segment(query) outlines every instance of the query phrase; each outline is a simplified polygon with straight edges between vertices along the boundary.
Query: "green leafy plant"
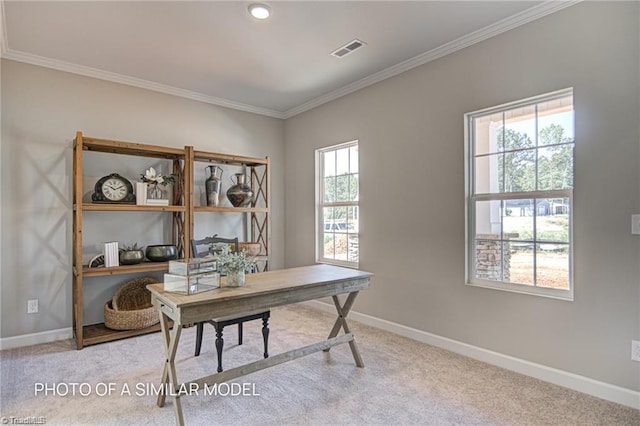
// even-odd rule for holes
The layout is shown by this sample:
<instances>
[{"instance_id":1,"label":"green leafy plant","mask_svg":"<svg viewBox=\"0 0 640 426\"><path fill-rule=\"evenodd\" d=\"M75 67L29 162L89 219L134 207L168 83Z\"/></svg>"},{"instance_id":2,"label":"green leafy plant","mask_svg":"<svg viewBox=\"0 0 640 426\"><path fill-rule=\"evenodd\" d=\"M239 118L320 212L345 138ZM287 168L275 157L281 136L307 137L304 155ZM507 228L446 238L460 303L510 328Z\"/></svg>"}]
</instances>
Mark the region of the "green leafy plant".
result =
<instances>
[{"instance_id":1,"label":"green leafy plant","mask_svg":"<svg viewBox=\"0 0 640 426\"><path fill-rule=\"evenodd\" d=\"M228 245L223 247L218 257L218 265L229 272L233 272L246 271L254 265L255 259L248 255L246 251L236 252L231 252Z\"/></svg>"},{"instance_id":2,"label":"green leafy plant","mask_svg":"<svg viewBox=\"0 0 640 426\"><path fill-rule=\"evenodd\" d=\"M141 251L143 250L143 246L139 247L137 246L137 242L132 245L125 245L123 248L124 251Z\"/></svg>"}]
</instances>

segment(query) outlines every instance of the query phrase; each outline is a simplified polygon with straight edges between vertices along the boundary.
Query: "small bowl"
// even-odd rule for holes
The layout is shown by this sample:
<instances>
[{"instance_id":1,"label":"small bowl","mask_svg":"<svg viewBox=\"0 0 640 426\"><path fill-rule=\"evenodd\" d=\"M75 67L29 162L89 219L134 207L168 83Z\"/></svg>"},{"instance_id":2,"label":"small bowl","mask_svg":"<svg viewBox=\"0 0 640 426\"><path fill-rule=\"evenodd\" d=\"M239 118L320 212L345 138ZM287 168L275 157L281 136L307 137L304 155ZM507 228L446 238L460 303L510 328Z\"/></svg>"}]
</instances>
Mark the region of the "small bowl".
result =
<instances>
[{"instance_id":1,"label":"small bowl","mask_svg":"<svg viewBox=\"0 0 640 426\"><path fill-rule=\"evenodd\" d=\"M177 257L177 247L174 245L149 245L146 249L146 256L150 261L155 262L164 262L178 258Z\"/></svg>"}]
</instances>

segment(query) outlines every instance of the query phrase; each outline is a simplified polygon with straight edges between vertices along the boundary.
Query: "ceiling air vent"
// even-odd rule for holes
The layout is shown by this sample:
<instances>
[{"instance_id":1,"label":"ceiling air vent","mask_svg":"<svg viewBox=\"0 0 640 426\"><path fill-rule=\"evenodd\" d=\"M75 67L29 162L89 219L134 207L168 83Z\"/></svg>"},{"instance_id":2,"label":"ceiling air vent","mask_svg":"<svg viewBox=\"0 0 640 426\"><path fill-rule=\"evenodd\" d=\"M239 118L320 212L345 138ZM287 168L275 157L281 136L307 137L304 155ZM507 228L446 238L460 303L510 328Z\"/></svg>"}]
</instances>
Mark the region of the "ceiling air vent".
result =
<instances>
[{"instance_id":1,"label":"ceiling air vent","mask_svg":"<svg viewBox=\"0 0 640 426\"><path fill-rule=\"evenodd\" d=\"M364 45L366 45L366 43L360 40L356 39L340 47L331 53L331 55L336 57L341 58L349 54L358 49Z\"/></svg>"}]
</instances>

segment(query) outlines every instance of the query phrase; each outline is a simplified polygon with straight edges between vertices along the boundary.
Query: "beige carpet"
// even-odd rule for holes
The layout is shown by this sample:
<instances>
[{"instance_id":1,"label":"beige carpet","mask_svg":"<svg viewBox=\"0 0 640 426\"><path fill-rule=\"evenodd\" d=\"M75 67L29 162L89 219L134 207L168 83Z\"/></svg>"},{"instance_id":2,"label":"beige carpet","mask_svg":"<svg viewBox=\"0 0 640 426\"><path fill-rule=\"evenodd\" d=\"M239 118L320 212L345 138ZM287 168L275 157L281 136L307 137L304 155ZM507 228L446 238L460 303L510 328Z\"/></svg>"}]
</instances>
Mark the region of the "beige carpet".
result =
<instances>
[{"instance_id":1,"label":"beige carpet","mask_svg":"<svg viewBox=\"0 0 640 426\"><path fill-rule=\"evenodd\" d=\"M355 367L348 345L335 346L330 353L318 353L237 379L234 383L245 384L245 396L216 396L192 395L181 398L186 425L286 425L364 424L395 425L640 425L640 411L605 401L521 375L351 321L366 367L362 369ZM6 418L45 420L47 425L173 425L175 421L172 402L161 408L155 405L154 389L158 384L164 359L160 333L93 346L77 351L70 340L0 352L1 374L0 415ZM275 354L324 339L334 321L331 316L304 306L290 306L272 310L270 352ZM201 357L193 358L195 328L184 329L177 357L177 373L179 381L187 381L215 371L214 328L206 326ZM260 321L245 324L245 344L238 347L235 325L225 329L226 344L223 362L226 369L261 358ZM61 395L42 389L45 383ZM76 394L72 395L72 383L77 383Z\"/></svg>"}]
</instances>

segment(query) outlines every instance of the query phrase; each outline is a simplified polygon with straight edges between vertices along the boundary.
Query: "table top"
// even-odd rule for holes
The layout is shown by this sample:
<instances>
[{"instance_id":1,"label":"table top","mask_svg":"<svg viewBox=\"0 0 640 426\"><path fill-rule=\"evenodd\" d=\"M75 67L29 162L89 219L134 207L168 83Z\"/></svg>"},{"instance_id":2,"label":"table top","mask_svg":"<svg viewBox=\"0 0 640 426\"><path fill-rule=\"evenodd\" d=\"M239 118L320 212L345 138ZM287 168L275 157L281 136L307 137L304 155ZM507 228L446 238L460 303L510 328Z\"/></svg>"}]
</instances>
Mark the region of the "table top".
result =
<instances>
[{"instance_id":1,"label":"table top","mask_svg":"<svg viewBox=\"0 0 640 426\"><path fill-rule=\"evenodd\" d=\"M322 264L276 270L245 275L245 285L241 287L222 287L212 290L189 295L165 291L163 283L151 284L147 286L153 296L174 307L180 308L190 306L195 306L215 302L222 302L226 300L235 300L268 294L280 291L292 290L324 285L332 283L346 282L355 280L368 282L373 275L372 273L349 268Z\"/></svg>"}]
</instances>

